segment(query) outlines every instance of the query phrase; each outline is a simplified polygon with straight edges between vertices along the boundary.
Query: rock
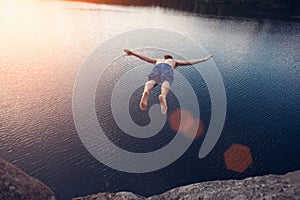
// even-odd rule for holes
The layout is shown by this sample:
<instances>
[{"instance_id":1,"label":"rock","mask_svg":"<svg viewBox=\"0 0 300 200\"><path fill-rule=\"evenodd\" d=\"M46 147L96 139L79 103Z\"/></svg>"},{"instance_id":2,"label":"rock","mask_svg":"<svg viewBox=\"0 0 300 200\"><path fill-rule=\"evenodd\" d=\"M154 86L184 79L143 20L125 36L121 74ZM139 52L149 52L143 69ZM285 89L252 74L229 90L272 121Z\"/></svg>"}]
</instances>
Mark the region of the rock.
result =
<instances>
[{"instance_id":1,"label":"rock","mask_svg":"<svg viewBox=\"0 0 300 200\"><path fill-rule=\"evenodd\" d=\"M109 199L118 200L144 200L145 198L138 195L136 195L130 192L120 192L116 193L100 193L95 195L91 195L84 197L80 197L72 199L74 200L111 200Z\"/></svg>"},{"instance_id":2,"label":"rock","mask_svg":"<svg viewBox=\"0 0 300 200\"><path fill-rule=\"evenodd\" d=\"M6 161L0 158L0 199L3 200L54 200L56 199L53 191L45 185L36 179L28 175L24 172Z\"/></svg>"},{"instance_id":3,"label":"rock","mask_svg":"<svg viewBox=\"0 0 300 200\"><path fill-rule=\"evenodd\" d=\"M300 169L299 171L291 172L285 175L270 175L251 177L241 180L234 180L212 181L193 184L176 188L159 195L155 195L147 198L136 195L132 193L125 192L111 193L100 193L96 195L92 195L85 197L79 197L72 200L147 200L193 200L197 199L202 200L229 199L238 200L257 199L255 200L269 199L300 200Z\"/></svg>"}]
</instances>

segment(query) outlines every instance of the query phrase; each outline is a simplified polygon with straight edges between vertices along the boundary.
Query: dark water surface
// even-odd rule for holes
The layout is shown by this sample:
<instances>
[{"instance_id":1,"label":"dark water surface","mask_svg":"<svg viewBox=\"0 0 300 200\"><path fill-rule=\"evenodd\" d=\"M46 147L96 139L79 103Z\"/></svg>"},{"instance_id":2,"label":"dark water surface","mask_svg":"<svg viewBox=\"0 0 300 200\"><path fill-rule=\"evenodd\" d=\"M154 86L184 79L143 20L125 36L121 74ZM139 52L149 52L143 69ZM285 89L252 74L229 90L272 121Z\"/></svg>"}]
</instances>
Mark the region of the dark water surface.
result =
<instances>
[{"instance_id":1,"label":"dark water surface","mask_svg":"<svg viewBox=\"0 0 300 200\"><path fill-rule=\"evenodd\" d=\"M60 200L105 191L114 192L124 190L147 196L163 192L173 187L201 181L220 179L231 179L273 173L282 174L292 170L300 169L299 145L300 141L300 27L299 23L263 20L205 18L200 16L154 8L136 8L65 2L38 2L26 4L14 13L15 6L1 4L1 8L8 7L14 11L1 12L0 29L0 117L0 156L10 161L31 175L41 180L53 189ZM85 58L101 43L113 36L123 32L139 28L161 28L182 33L194 39L202 45L210 54L214 54L214 60L223 78L227 97L227 116L222 134L217 144L211 153L203 159L198 159L198 152L204 137L195 140L186 153L178 160L164 169L146 174L133 174L116 171L102 164L89 154L81 142L76 131L72 114L72 92L76 74ZM209 126L210 112L210 98L205 84L192 67L179 70L191 83L200 101L201 119L205 127ZM227 170L224 159L224 152L233 144L242 144L250 149L253 162L243 173ZM110 90L99 83L96 98L96 110L106 109L109 102ZM172 139L172 133L167 125L164 133L154 142L143 142L143 148L150 150L161 147ZM137 152L140 147L135 141L124 144L121 139L127 140L126 135L118 137L110 135L111 139L121 146ZM138 88L132 99L131 110L137 110L139 96L143 88ZM102 117L99 113L97 118L105 120L108 129L114 130L113 123L109 118L109 110ZM107 86L111 85L118 74L107 71ZM176 108L176 98L169 94L170 111ZM133 119L140 125L148 124L149 118L145 117ZM157 103L155 98L151 97L150 102ZM154 94L158 94L159 90L155 88ZM185 47L178 41L179 46Z\"/></svg>"}]
</instances>

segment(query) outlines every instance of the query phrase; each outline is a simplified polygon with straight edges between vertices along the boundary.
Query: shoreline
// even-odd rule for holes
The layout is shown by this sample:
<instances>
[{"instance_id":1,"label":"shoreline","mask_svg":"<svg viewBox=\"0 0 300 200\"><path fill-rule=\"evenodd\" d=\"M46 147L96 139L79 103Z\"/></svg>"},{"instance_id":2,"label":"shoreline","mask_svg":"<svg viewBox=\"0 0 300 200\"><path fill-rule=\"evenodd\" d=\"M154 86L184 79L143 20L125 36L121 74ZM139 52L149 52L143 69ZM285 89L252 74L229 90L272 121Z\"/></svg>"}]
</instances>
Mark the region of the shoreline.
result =
<instances>
[{"instance_id":1,"label":"shoreline","mask_svg":"<svg viewBox=\"0 0 300 200\"><path fill-rule=\"evenodd\" d=\"M162 3L163 1L158 2L155 0L141 3L137 1L133 0L124 1L120 0L117 0L113 2L109 0L63 0L65 1L76 2L91 3L96 4L116 6L135 7L158 7L162 9L167 9L171 10L184 12L192 14L197 14L209 17L232 18L242 18L262 20L264 19L296 22L300 22L300 3L294 8L289 7L275 4L263 5L250 4L242 5L231 3L234 1L221 1L223 0L217 1L191 0L186 6L180 0L174 1L174 4L166 2L167 3Z\"/></svg>"}]
</instances>

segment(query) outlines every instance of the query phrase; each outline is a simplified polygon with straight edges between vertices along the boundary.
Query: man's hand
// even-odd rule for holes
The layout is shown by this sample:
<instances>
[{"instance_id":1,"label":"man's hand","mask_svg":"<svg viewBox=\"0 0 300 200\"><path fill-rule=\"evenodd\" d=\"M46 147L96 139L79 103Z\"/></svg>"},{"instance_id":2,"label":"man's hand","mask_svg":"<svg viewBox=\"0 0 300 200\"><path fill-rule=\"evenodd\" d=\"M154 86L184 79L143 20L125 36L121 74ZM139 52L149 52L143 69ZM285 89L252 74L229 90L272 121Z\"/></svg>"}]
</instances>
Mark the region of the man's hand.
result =
<instances>
[{"instance_id":1,"label":"man's hand","mask_svg":"<svg viewBox=\"0 0 300 200\"><path fill-rule=\"evenodd\" d=\"M213 57L213 55L210 55L205 58L203 59L206 61Z\"/></svg>"},{"instance_id":2,"label":"man's hand","mask_svg":"<svg viewBox=\"0 0 300 200\"><path fill-rule=\"evenodd\" d=\"M127 49L124 49L124 52L128 54L126 55L130 55L128 56L133 55L133 52Z\"/></svg>"},{"instance_id":3,"label":"man's hand","mask_svg":"<svg viewBox=\"0 0 300 200\"><path fill-rule=\"evenodd\" d=\"M145 56L131 51L127 49L124 49L124 52L129 56L133 55L134 56L140 59L150 63L154 64L156 63L156 59L150 58Z\"/></svg>"}]
</instances>

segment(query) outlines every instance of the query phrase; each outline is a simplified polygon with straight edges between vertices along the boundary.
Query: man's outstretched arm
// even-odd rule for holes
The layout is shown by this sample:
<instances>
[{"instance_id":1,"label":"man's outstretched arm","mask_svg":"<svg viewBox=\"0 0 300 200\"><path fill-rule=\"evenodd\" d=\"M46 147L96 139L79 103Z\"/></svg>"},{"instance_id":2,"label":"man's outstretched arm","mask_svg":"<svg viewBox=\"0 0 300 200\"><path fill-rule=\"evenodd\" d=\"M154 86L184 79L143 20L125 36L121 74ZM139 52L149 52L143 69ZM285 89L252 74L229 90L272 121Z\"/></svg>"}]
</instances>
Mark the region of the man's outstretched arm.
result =
<instances>
[{"instance_id":1,"label":"man's outstretched arm","mask_svg":"<svg viewBox=\"0 0 300 200\"><path fill-rule=\"evenodd\" d=\"M156 59L151 58L144 56L140 54L138 54L127 49L125 49L124 52L128 54L126 55L130 55L128 56L132 55L138 58L147 62L155 64L156 63Z\"/></svg>"},{"instance_id":2,"label":"man's outstretched arm","mask_svg":"<svg viewBox=\"0 0 300 200\"><path fill-rule=\"evenodd\" d=\"M210 58L214 56L212 55L209 56L205 58L190 60L176 60L176 66L180 66L191 65L206 61L210 59Z\"/></svg>"}]
</instances>

